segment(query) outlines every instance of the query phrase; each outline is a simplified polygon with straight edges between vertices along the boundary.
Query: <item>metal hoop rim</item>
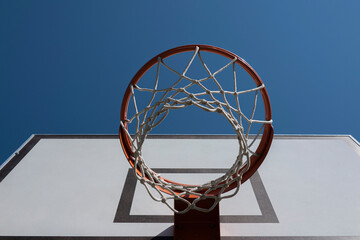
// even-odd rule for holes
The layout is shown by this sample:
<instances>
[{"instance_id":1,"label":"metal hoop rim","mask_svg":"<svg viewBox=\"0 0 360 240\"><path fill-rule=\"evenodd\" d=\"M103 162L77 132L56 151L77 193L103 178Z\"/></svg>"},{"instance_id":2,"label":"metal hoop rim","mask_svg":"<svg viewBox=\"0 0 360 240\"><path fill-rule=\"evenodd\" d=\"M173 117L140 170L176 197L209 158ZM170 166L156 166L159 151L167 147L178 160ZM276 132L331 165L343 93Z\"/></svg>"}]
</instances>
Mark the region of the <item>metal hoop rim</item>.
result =
<instances>
[{"instance_id":1,"label":"metal hoop rim","mask_svg":"<svg viewBox=\"0 0 360 240\"><path fill-rule=\"evenodd\" d=\"M236 63L244 69L253 79L257 86L264 85L261 79L254 69L244 60L235 54L231 52L221 48L209 45L197 44L192 44L190 45L186 45L173 48L161 53L154 57L141 67L132 79L127 88L124 95L121 107L120 121L123 121L127 119L127 111L131 95L131 85L137 84L144 74L157 63L159 57L165 59L176 54L192 51L194 51L198 46L200 51L208 52L220 55L231 60L237 58ZM265 159L271 145L273 137L273 128L272 124L266 124L264 128L262 137L255 154L250 159L250 166L249 171L245 172L240 182L243 183L249 179L257 170ZM121 125L119 128L119 135L122 148L127 159L132 167L134 167L134 160L132 157L133 153L131 149L131 141ZM259 90L260 92L264 103L265 111L265 120L270 121L272 118L271 106L269 97L265 87ZM237 182L235 182L226 188L225 192L229 191L237 187ZM175 183L165 178L161 178L165 181L171 183ZM211 195L217 195L216 191L211 193ZM127 124L125 121L124 126L127 130ZM168 192L164 189L159 189L166 193ZM176 183L180 185L186 186L186 184ZM136 169L138 174L142 174Z\"/></svg>"}]
</instances>

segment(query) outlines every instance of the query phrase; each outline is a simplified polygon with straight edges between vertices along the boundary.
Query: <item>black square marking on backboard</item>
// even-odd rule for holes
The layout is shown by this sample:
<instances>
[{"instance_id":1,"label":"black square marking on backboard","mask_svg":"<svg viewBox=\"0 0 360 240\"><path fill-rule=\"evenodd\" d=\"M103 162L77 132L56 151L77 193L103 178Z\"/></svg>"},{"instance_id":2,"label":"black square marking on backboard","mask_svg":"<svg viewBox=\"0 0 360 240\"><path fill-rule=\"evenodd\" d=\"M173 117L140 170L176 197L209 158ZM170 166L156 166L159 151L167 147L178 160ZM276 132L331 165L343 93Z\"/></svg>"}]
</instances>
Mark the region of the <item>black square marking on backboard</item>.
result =
<instances>
[{"instance_id":1,"label":"black square marking on backboard","mask_svg":"<svg viewBox=\"0 0 360 240\"><path fill-rule=\"evenodd\" d=\"M250 182L252 187L259 207L262 215L221 215L219 220L223 223L279 223L278 219L262 181L258 172L256 171L250 179ZM147 222L152 223L156 222L161 223L173 223L173 215L131 215L130 212L135 192L137 181L136 177L134 175L133 169L129 169L127 175L114 219L114 223L135 222ZM153 170L158 173L225 173L228 169L197 169L193 168L189 169L174 169L158 168Z\"/></svg>"}]
</instances>

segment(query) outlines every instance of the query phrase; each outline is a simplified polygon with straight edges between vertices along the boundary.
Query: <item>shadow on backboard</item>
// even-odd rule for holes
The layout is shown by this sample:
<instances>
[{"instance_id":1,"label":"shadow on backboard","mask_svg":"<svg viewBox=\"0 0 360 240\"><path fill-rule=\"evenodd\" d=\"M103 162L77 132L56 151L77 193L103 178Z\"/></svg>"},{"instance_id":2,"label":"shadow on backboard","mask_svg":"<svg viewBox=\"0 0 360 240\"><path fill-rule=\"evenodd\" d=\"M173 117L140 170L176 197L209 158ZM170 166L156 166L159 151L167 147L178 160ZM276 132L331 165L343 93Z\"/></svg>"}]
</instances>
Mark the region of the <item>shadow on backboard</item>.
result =
<instances>
[{"instance_id":1,"label":"shadow on backboard","mask_svg":"<svg viewBox=\"0 0 360 240\"><path fill-rule=\"evenodd\" d=\"M156 236L150 239L153 240L171 240L175 239L173 237L174 229L174 225L173 225L169 227L160 233Z\"/></svg>"}]
</instances>

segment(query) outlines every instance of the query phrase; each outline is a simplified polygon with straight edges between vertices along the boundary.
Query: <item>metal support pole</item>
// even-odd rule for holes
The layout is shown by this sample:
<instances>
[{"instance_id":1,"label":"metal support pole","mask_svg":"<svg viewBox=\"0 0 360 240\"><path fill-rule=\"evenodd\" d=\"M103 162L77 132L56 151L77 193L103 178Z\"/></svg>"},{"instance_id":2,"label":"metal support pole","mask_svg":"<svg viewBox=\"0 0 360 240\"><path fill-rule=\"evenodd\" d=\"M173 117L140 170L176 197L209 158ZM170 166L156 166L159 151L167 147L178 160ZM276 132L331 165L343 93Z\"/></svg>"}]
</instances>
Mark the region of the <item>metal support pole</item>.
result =
<instances>
[{"instance_id":1,"label":"metal support pole","mask_svg":"<svg viewBox=\"0 0 360 240\"><path fill-rule=\"evenodd\" d=\"M219 207L219 203L212 211L204 213L193 209L183 214L174 213L174 240L213 240L220 240L220 224ZM209 208L213 205L214 201L213 199L206 199L198 202L197 206L204 208ZM175 210L181 210L185 209L187 205L183 201L179 200L175 200ZM192 201L195 199L186 199Z\"/></svg>"}]
</instances>

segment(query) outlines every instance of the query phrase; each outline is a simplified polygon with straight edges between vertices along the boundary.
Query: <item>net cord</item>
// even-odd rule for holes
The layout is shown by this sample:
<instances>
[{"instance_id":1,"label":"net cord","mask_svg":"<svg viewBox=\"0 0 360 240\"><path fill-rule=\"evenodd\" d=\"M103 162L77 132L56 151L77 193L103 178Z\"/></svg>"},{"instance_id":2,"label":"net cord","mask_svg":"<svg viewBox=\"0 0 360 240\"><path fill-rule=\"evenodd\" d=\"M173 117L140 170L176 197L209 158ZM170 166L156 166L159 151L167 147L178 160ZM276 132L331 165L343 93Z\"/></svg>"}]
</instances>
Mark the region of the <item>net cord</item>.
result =
<instances>
[{"instance_id":1,"label":"net cord","mask_svg":"<svg viewBox=\"0 0 360 240\"><path fill-rule=\"evenodd\" d=\"M181 74L169 66L159 57L156 68L156 76L153 89L149 88L143 88L135 84L130 85L135 114L131 117L120 122L121 127L126 133L131 142L134 164L133 168L135 176L145 187L151 198L155 201L164 203L173 211L177 213L184 213L192 209L204 212L210 211L223 199L232 197L238 193L242 176L250 167L250 156L256 154L250 148L258 138L266 124L271 124L273 120L264 120L254 119L257 103L259 90L265 87L264 84L247 90L241 91L237 91L237 81L235 67L237 58L235 58L215 72L211 72L203 60L198 46ZM161 123L166 117L170 110L184 108L193 105L208 112L218 113L225 117L234 129L239 143L239 152L234 164L224 175L216 179L201 185L184 185L170 182L163 178L146 165L142 153L142 147L146 138L150 131ZM224 90L215 76L231 66L232 66L234 87L234 91ZM170 87L162 89L158 89L161 65L178 76L178 78ZM208 76L198 80L185 76L197 55ZM255 91L251 116L247 117L241 110L241 105L238 96L244 94L250 93ZM136 99L137 92L151 92L150 100L144 109L139 111ZM262 124L260 129L257 133L252 141L248 143L250 128L253 123L258 123ZM209 209L205 209L197 206L198 202L206 198L211 198L215 201ZM170 204L170 200L179 200L184 202L187 206L184 210L178 211ZM202 83L206 81L213 81L219 89L215 91L207 88ZM125 125L133 123L136 122L136 132L132 136ZM204 90L201 92L191 93L188 89L195 84ZM226 95L231 95L235 96L236 102L236 107L230 105ZM225 192L232 183L238 183L234 191ZM176 87L183 79L189 82L185 87ZM194 201L190 202L184 197L189 196L196 196ZM246 121L248 125L246 131L244 131L242 121ZM176 98L179 93L187 95L181 98ZM220 100L215 97L214 94L220 94L222 99ZM161 94L159 99L154 103L155 98L157 94ZM202 96L207 96L212 100L207 100ZM211 193L216 191L216 195Z\"/></svg>"}]
</instances>

